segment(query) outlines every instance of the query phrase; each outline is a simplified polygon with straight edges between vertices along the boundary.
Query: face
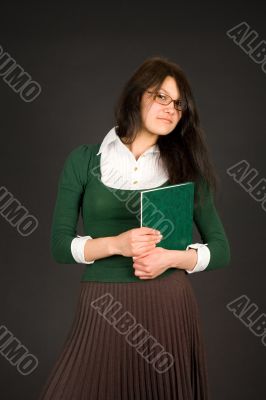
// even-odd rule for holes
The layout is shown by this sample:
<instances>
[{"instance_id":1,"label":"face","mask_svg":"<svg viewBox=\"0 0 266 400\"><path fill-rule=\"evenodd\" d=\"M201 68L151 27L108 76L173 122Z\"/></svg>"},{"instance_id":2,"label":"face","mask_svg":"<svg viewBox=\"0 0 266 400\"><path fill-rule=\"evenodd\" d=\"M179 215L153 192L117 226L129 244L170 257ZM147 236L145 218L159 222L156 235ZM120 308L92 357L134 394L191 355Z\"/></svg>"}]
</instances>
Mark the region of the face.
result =
<instances>
[{"instance_id":1,"label":"face","mask_svg":"<svg viewBox=\"0 0 266 400\"><path fill-rule=\"evenodd\" d=\"M145 91L143 95L141 101L142 132L159 135L166 135L171 132L175 128L182 116L182 112L175 109L173 101L168 105L163 105L158 103L153 99L153 95L146 92ZM180 93L174 78L170 76L167 76L160 86L159 92L162 93L167 94L174 100L180 99Z\"/></svg>"}]
</instances>

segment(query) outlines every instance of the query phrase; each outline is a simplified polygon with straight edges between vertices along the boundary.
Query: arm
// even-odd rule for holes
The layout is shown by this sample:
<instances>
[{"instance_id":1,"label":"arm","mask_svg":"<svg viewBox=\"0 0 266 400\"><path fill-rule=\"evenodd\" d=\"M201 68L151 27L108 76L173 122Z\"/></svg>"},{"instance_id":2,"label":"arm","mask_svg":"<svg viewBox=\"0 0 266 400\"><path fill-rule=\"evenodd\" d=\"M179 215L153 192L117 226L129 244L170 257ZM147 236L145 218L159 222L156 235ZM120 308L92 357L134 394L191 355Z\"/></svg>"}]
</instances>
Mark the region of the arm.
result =
<instances>
[{"instance_id":1,"label":"arm","mask_svg":"<svg viewBox=\"0 0 266 400\"><path fill-rule=\"evenodd\" d=\"M85 263L88 260L94 260L89 263L93 263L95 259L96 260L98 259L107 257L112 256L119 253L117 246L116 236L112 236L108 237L104 237L88 240L85 243L84 250L84 257Z\"/></svg>"},{"instance_id":2,"label":"arm","mask_svg":"<svg viewBox=\"0 0 266 400\"><path fill-rule=\"evenodd\" d=\"M202 239L204 243L207 243L210 251L210 260L208 265L205 271L223 268L229 265L231 257L230 247L228 239L226 234L221 220L214 203L213 194L206 184L205 184L204 188L203 205L198 204L195 208L194 217L195 223Z\"/></svg>"},{"instance_id":3,"label":"arm","mask_svg":"<svg viewBox=\"0 0 266 400\"><path fill-rule=\"evenodd\" d=\"M82 199L84 189L87 182L89 161L90 159L90 148L86 145L81 145L73 150L67 158L64 164L63 169L60 175L56 202L53 215L51 232L50 245L52 256L56 262L70 264L81 263L92 264L95 259L107 257L118 253L115 237L108 237L92 239L91 235L82 237L77 234L76 230Z\"/></svg>"},{"instance_id":4,"label":"arm","mask_svg":"<svg viewBox=\"0 0 266 400\"><path fill-rule=\"evenodd\" d=\"M202 251L207 251L207 245L208 247L210 257L208 261L208 253L205 254L203 258L207 262L207 267L198 270L211 270L225 267L229 264L231 255L230 254L230 246L222 223L215 206L212 193L205 184L202 203L194 207L194 213L193 218L202 240L205 244L200 244L205 247L200 246L197 250L198 254L197 264L201 264L200 257L203 254ZM170 255L171 263L174 267L186 269L187 273L194 272L193 267L195 259L192 253L188 254L188 249L184 255L184 251L172 250ZM204 261L202 264L204 266Z\"/></svg>"},{"instance_id":5,"label":"arm","mask_svg":"<svg viewBox=\"0 0 266 400\"><path fill-rule=\"evenodd\" d=\"M78 237L74 238L71 243L71 251L72 255L77 263L91 264L98 259L112 256L116 254L120 254L117 245L117 241L115 236L98 238L93 239L91 236L82 236L84 237L78 235Z\"/></svg>"},{"instance_id":6,"label":"arm","mask_svg":"<svg viewBox=\"0 0 266 400\"><path fill-rule=\"evenodd\" d=\"M53 214L50 241L50 249L54 260L59 263L73 264L71 263L78 263L73 256L71 249L71 244L74 238L76 238L76 229L81 205L83 193L87 179L90 156L90 152L89 147L85 145L81 145L73 150L68 156L65 162L61 173L59 179L56 201Z\"/></svg>"}]
</instances>

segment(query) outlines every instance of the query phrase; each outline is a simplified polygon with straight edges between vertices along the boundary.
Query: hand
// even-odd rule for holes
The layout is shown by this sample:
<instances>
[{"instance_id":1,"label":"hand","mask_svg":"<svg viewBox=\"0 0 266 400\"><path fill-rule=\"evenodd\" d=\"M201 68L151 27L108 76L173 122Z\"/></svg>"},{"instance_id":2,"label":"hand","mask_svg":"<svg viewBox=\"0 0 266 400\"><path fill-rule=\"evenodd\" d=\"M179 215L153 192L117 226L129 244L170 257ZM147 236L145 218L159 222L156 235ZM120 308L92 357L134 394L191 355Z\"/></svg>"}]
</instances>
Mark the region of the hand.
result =
<instances>
[{"instance_id":1,"label":"hand","mask_svg":"<svg viewBox=\"0 0 266 400\"><path fill-rule=\"evenodd\" d=\"M133 262L134 260L133 266L135 270L135 275L142 279L152 279L160 275L172 266L170 264L169 254L170 256L169 250L160 247L156 247L151 250L143 254L138 257L133 257Z\"/></svg>"},{"instance_id":2,"label":"hand","mask_svg":"<svg viewBox=\"0 0 266 400\"><path fill-rule=\"evenodd\" d=\"M155 248L157 243L160 242L161 238L158 231L152 228L146 227L142 227L140 228L135 228L115 236L116 246L118 254L128 257L140 256L140 255L145 253L150 250Z\"/></svg>"}]
</instances>

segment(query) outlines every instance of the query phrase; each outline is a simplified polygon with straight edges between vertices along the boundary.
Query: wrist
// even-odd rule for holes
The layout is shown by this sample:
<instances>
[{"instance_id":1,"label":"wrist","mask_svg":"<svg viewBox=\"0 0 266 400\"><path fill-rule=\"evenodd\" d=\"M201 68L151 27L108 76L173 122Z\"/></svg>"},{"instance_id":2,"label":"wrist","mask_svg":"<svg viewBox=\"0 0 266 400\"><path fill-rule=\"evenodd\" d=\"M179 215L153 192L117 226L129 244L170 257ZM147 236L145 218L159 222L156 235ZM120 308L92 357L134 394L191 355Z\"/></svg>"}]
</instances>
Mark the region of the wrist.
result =
<instances>
[{"instance_id":1,"label":"wrist","mask_svg":"<svg viewBox=\"0 0 266 400\"><path fill-rule=\"evenodd\" d=\"M186 262L186 266L185 269L189 271L195 270L194 269L197 263L198 258L197 249L191 248L190 248L186 250L187 256Z\"/></svg>"},{"instance_id":2,"label":"wrist","mask_svg":"<svg viewBox=\"0 0 266 400\"><path fill-rule=\"evenodd\" d=\"M116 236L110 236L112 237L108 237L108 248L110 256L116 255L120 255L121 254L118 242L118 237Z\"/></svg>"},{"instance_id":3,"label":"wrist","mask_svg":"<svg viewBox=\"0 0 266 400\"><path fill-rule=\"evenodd\" d=\"M179 263L180 251L178 250L165 250L167 251L166 256L167 261L169 265L169 268L179 268Z\"/></svg>"},{"instance_id":4,"label":"wrist","mask_svg":"<svg viewBox=\"0 0 266 400\"><path fill-rule=\"evenodd\" d=\"M170 267L171 267L188 270L190 271L193 270L197 262L197 250L193 249L189 249L187 250L168 250L168 259Z\"/></svg>"}]
</instances>

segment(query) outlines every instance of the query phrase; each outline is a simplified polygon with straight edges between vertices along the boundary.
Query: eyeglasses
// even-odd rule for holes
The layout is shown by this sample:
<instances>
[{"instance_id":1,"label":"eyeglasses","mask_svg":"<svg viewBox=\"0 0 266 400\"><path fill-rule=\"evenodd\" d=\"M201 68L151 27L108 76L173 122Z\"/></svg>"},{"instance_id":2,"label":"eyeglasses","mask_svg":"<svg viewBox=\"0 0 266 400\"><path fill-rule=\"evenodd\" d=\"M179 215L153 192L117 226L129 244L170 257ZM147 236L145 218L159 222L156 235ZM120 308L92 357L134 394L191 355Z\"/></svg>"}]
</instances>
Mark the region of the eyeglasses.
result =
<instances>
[{"instance_id":1,"label":"eyeglasses","mask_svg":"<svg viewBox=\"0 0 266 400\"><path fill-rule=\"evenodd\" d=\"M147 91L149 93L154 95L153 98L157 103L164 105L168 105L172 102L174 103L174 107L179 111L184 111L187 107L186 101L182 99L174 100L168 95L161 92L157 92Z\"/></svg>"}]
</instances>

